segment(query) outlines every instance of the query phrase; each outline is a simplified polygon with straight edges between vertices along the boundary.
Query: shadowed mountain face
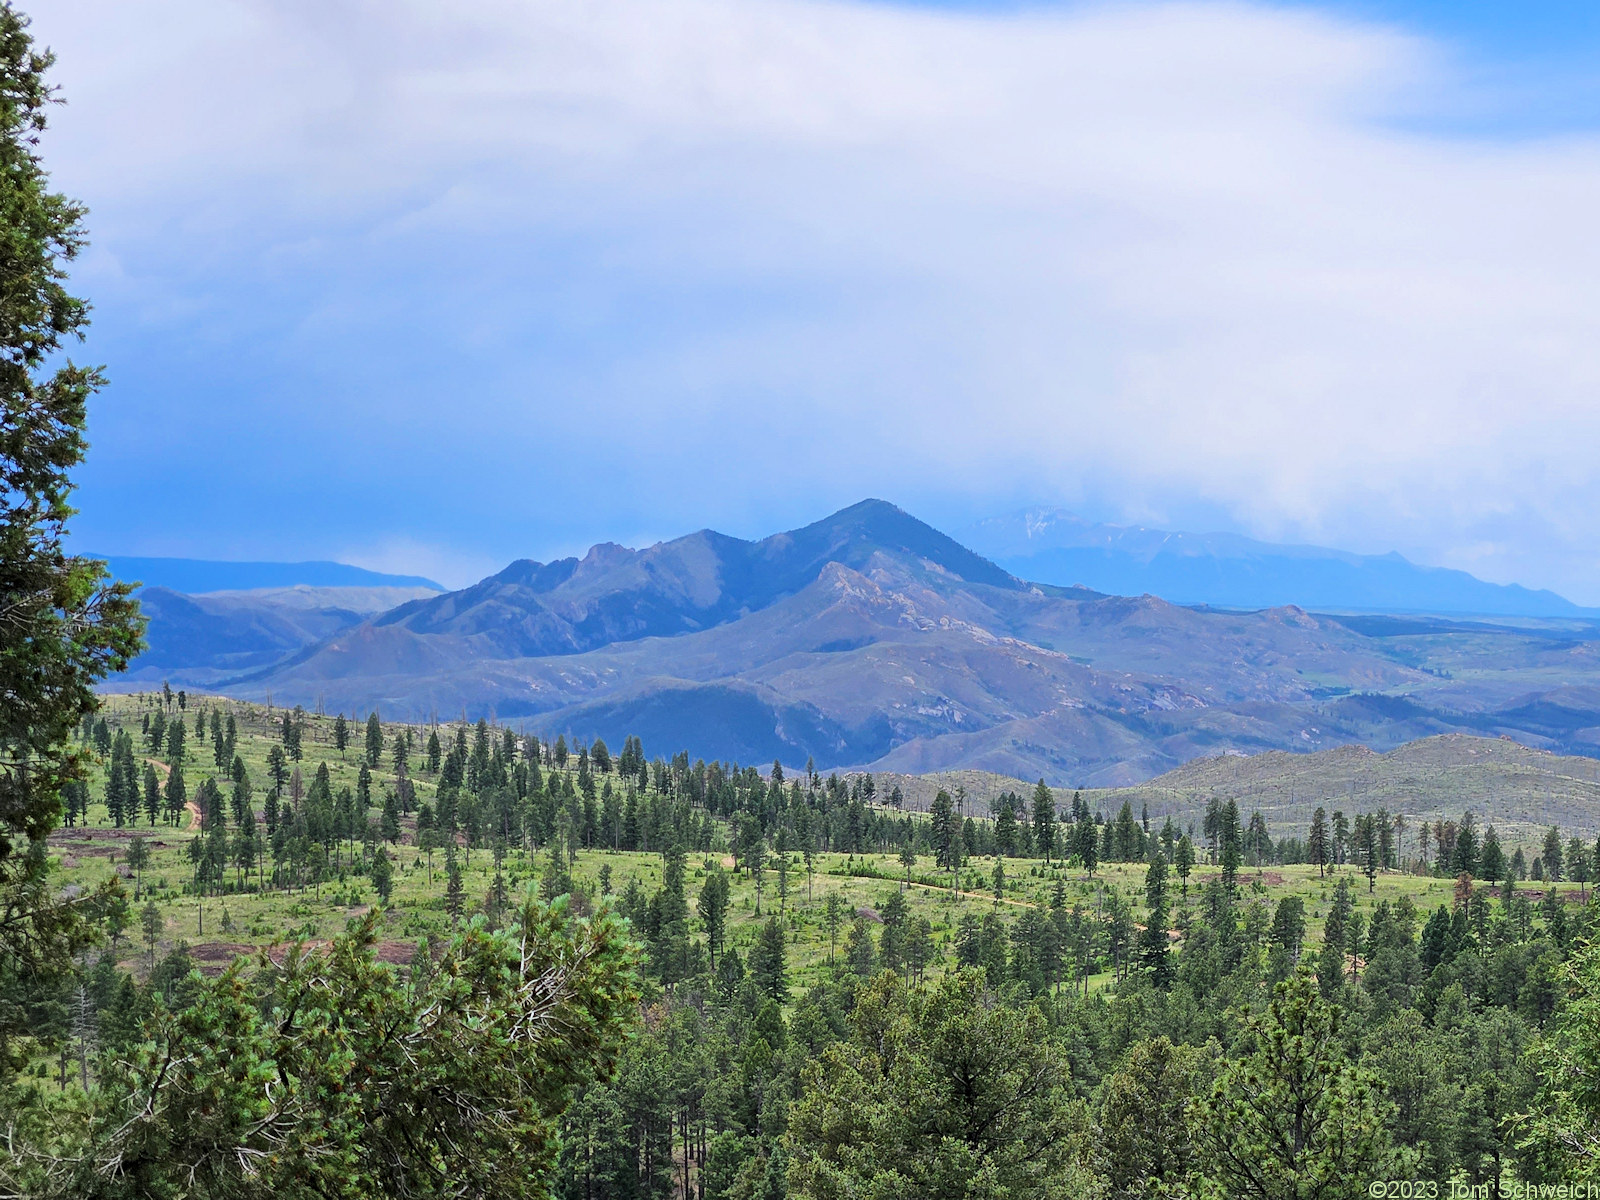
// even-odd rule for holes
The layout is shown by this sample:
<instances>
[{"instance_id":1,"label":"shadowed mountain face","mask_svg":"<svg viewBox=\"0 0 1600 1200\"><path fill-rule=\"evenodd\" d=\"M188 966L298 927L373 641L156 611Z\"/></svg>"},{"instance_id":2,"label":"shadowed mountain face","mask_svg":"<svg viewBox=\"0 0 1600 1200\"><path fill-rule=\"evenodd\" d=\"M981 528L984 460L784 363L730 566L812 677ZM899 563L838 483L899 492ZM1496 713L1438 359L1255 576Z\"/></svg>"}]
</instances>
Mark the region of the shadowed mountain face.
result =
<instances>
[{"instance_id":1,"label":"shadowed mountain face","mask_svg":"<svg viewBox=\"0 0 1600 1200\"><path fill-rule=\"evenodd\" d=\"M1025 583L892 506L870 500L800 530L750 542L705 531L639 551L603 544L580 559L519 563L464 590L415 599L270 656L271 665L207 684L232 694L411 719L490 714L537 731L608 739L637 733L654 752L798 765L863 766L906 772L979 769L1073 785L1119 785L1145 780L1197 757L1222 751L1315 750L1354 741L1382 748L1438 732L1507 733L1537 746L1600 750L1600 633L1589 622L1496 623L1316 615L1292 606L1245 613L1183 608L1151 596L1125 597Z\"/></svg>"}]
</instances>

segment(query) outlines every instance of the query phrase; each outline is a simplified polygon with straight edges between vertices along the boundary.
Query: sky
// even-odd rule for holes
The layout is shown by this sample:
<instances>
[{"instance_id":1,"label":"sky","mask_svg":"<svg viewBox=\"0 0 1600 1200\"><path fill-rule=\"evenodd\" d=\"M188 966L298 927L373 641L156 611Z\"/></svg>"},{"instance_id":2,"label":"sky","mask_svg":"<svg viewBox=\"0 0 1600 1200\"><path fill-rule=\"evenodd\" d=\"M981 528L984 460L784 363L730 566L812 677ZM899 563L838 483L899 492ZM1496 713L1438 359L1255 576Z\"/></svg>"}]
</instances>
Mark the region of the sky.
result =
<instances>
[{"instance_id":1,"label":"sky","mask_svg":"<svg viewBox=\"0 0 1600 1200\"><path fill-rule=\"evenodd\" d=\"M703 527L757 537L878 495L948 530L1027 505L1059 504L1091 517L1387 552L1600 602L1600 5L1476 3L869 3L841 0L37 0L26 4L65 98L42 148L57 185L89 205L92 243L73 270L96 320L79 358L105 364L112 383L94 403L75 544L102 553L344 561L464 583L519 557L550 559L607 539L638 546Z\"/></svg>"}]
</instances>

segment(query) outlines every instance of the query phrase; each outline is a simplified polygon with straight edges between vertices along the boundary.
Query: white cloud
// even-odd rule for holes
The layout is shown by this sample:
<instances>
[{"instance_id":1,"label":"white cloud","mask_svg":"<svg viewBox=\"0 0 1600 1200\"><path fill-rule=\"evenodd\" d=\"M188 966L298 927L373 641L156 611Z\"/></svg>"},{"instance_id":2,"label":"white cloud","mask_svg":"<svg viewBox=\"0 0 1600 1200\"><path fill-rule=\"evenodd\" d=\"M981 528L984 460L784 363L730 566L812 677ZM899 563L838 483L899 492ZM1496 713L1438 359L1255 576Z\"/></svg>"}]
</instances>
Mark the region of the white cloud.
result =
<instances>
[{"instance_id":1,"label":"white cloud","mask_svg":"<svg viewBox=\"0 0 1600 1200\"><path fill-rule=\"evenodd\" d=\"M399 457L473 445L460 429L493 429L496 453L548 455L603 430L618 465L603 485L628 528L669 525L677 513L815 515L828 502L872 494L1073 501L1099 494L1148 519L1203 504L1257 534L1387 549L1599 600L1600 487L1593 449L1600 434L1600 238L1600 142L1588 137L1511 141L1418 132L1413 118L1425 105L1449 106L1458 84L1436 49L1388 29L1240 5L1123 6L991 17L799 0L456 0L452 3L41 0L32 6L72 101L50 145L60 178L96 206L102 286L154 323L201 308L215 279L325 273L292 326L302 344L376 356L394 340L437 339L441 379L465 363L480 378L443 432L379 388L394 417L377 438ZM183 266L150 266L164 245L184 248Z\"/></svg>"}]
</instances>

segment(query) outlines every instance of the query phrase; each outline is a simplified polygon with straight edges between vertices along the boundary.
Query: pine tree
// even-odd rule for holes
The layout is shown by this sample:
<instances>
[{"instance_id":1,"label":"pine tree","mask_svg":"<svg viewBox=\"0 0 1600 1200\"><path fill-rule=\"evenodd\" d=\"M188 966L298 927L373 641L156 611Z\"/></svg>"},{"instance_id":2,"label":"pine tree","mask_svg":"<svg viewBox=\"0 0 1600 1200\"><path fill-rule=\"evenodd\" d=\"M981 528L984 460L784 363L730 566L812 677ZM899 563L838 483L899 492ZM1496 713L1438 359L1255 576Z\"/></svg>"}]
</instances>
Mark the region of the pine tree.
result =
<instances>
[{"instance_id":1,"label":"pine tree","mask_svg":"<svg viewBox=\"0 0 1600 1200\"><path fill-rule=\"evenodd\" d=\"M447 843L445 867L446 874L445 907L453 923L459 922L464 904L464 886L461 872L456 858L454 841Z\"/></svg>"},{"instance_id":2,"label":"pine tree","mask_svg":"<svg viewBox=\"0 0 1600 1200\"><path fill-rule=\"evenodd\" d=\"M947 870L951 869L958 835L956 831L953 800L949 792L941 788L937 793L930 807L930 832L935 850L936 867Z\"/></svg>"},{"instance_id":3,"label":"pine tree","mask_svg":"<svg viewBox=\"0 0 1600 1200\"><path fill-rule=\"evenodd\" d=\"M146 762L143 780L144 806L150 825L155 824L161 810L162 801L160 780L153 765Z\"/></svg>"},{"instance_id":4,"label":"pine tree","mask_svg":"<svg viewBox=\"0 0 1600 1200\"><path fill-rule=\"evenodd\" d=\"M749 968L760 994L781 1004L787 1001L788 984L785 941L782 927L776 918L769 918L760 931L756 944L751 950Z\"/></svg>"},{"instance_id":5,"label":"pine tree","mask_svg":"<svg viewBox=\"0 0 1600 1200\"><path fill-rule=\"evenodd\" d=\"M333 728L333 744L343 760L348 746L349 734L348 723L344 714L340 713L336 718Z\"/></svg>"},{"instance_id":6,"label":"pine tree","mask_svg":"<svg viewBox=\"0 0 1600 1200\"><path fill-rule=\"evenodd\" d=\"M1307 843L1308 860L1319 868L1319 877L1324 877L1330 856L1329 852L1327 816L1325 808L1319 806L1315 811Z\"/></svg>"},{"instance_id":7,"label":"pine tree","mask_svg":"<svg viewBox=\"0 0 1600 1200\"><path fill-rule=\"evenodd\" d=\"M994 834L997 853L1003 857L1014 856L1016 852L1017 825L1014 799L1009 792L1004 792L998 798Z\"/></svg>"},{"instance_id":8,"label":"pine tree","mask_svg":"<svg viewBox=\"0 0 1600 1200\"><path fill-rule=\"evenodd\" d=\"M125 817L130 804L137 805L138 800L137 793L130 797L127 787L128 768L131 763L131 740L127 732L119 730L113 744L104 796L104 800L110 819L117 828L125 824Z\"/></svg>"},{"instance_id":9,"label":"pine tree","mask_svg":"<svg viewBox=\"0 0 1600 1200\"><path fill-rule=\"evenodd\" d=\"M374 710L369 715L366 727L365 746L365 766L375 769L381 765L384 747L384 738L378 712Z\"/></svg>"},{"instance_id":10,"label":"pine tree","mask_svg":"<svg viewBox=\"0 0 1600 1200\"><path fill-rule=\"evenodd\" d=\"M697 910L707 937L707 946L714 971L716 963L716 957L723 947L726 928L726 915L729 903L730 887L726 874L718 865L708 874L697 902Z\"/></svg>"},{"instance_id":11,"label":"pine tree","mask_svg":"<svg viewBox=\"0 0 1600 1200\"><path fill-rule=\"evenodd\" d=\"M72 474L85 456L86 401L106 382L98 369L76 365L65 355L65 344L83 338L90 306L67 291L67 268L85 243L82 205L50 190L38 147L55 91L45 78L54 57L32 45L27 18L7 4L0 9L0 191L4 252L0 254L0 364L0 595L4 595L4 620L0 633L0 845L0 882L28 881L29 897L6 897L8 938L41 937L28 956L57 943L67 931L32 930L32 914L53 907L53 890L34 888L47 868L43 855L10 868L13 851L44 838L60 819L63 787L85 774L85 758L71 734L98 705L93 686L142 648L143 622L128 585L110 583L103 563L66 553Z\"/></svg>"},{"instance_id":12,"label":"pine tree","mask_svg":"<svg viewBox=\"0 0 1600 1200\"><path fill-rule=\"evenodd\" d=\"M1054 857L1056 824L1054 796L1041 777L1036 785L1032 803L1032 820L1035 849L1047 863Z\"/></svg>"},{"instance_id":13,"label":"pine tree","mask_svg":"<svg viewBox=\"0 0 1600 1200\"><path fill-rule=\"evenodd\" d=\"M1322 998L1314 981L1302 973L1277 986L1265 1014L1250 1019L1253 1051L1224 1068L1199 1113L1207 1180L1217 1194L1240 1200L1284 1200L1301 1197L1366 1194L1362 1181L1384 1179L1397 1160L1386 1127L1394 1108L1384 1097L1381 1083L1351 1062L1341 1038L1342 1010Z\"/></svg>"},{"instance_id":14,"label":"pine tree","mask_svg":"<svg viewBox=\"0 0 1600 1200\"><path fill-rule=\"evenodd\" d=\"M1174 975L1168 940L1168 919L1169 911L1167 889L1168 867L1165 859L1158 850L1151 855L1146 881L1147 918L1140 949L1141 965L1148 971L1152 985L1163 990L1170 986Z\"/></svg>"},{"instance_id":15,"label":"pine tree","mask_svg":"<svg viewBox=\"0 0 1600 1200\"><path fill-rule=\"evenodd\" d=\"M1479 867L1482 877L1495 884L1506 877L1507 866L1504 853L1495 828L1491 825L1485 828L1479 859Z\"/></svg>"},{"instance_id":16,"label":"pine tree","mask_svg":"<svg viewBox=\"0 0 1600 1200\"><path fill-rule=\"evenodd\" d=\"M1175 867L1180 879L1183 898L1187 900L1187 881L1196 861L1195 849L1189 836L1185 834L1179 839L1175 852Z\"/></svg>"},{"instance_id":17,"label":"pine tree","mask_svg":"<svg viewBox=\"0 0 1600 1200\"><path fill-rule=\"evenodd\" d=\"M126 863L130 870L134 871L136 880L135 899L139 897L142 890L142 872L150 863L150 851L147 839L141 835L136 835L130 839L126 855Z\"/></svg>"},{"instance_id":18,"label":"pine tree","mask_svg":"<svg viewBox=\"0 0 1600 1200\"><path fill-rule=\"evenodd\" d=\"M1221 874L1224 886L1231 891L1237 884L1237 875L1241 860L1241 832L1236 800L1230 799L1223 805L1221 823L1219 829Z\"/></svg>"},{"instance_id":19,"label":"pine tree","mask_svg":"<svg viewBox=\"0 0 1600 1200\"><path fill-rule=\"evenodd\" d=\"M1376 826L1377 820L1375 814L1367 814L1357 819L1357 831L1358 854L1369 883L1369 894L1375 890L1375 881L1380 863L1379 852L1379 843Z\"/></svg>"},{"instance_id":20,"label":"pine tree","mask_svg":"<svg viewBox=\"0 0 1600 1200\"><path fill-rule=\"evenodd\" d=\"M1546 877L1552 881L1559 881L1564 878L1562 842L1558 826L1551 826L1545 835L1541 857Z\"/></svg>"},{"instance_id":21,"label":"pine tree","mask_svg":"<svg viewBox=\"0 0 1600 1200\"><path fill-rule=\"evenodd\" d=\"M1076 827L1076 850L1088 875L1092 878L1099 859L1099 848L1095 824L1086 809L1081 816Z\"/></svg>"},{"instance_id":22,"label":"pine tree","mask_svg":"<svg viewBox=\"0 0 1600 1200\"><path fill-rule=\"evenodd\" d=\"M1344 957L1347 946L1346 937L1347 922L1353 907L1348 876L1339 878L1334 899L1325 922L1323 943L1317 963L1317 980L1323 996L1331 1000L1338 995L1344 981Z\"/></svg>"},{"instance_id":23,"label":"pine tree","mask_svg":"<svg viewBox=\"0 0 1600 1200\"><path fill-rule=\"evenodd\" d=\"M393 869L387 851L380 847L374 857L371 869L371 876L374 887L383 903L387 904L391 895L393 883Z\"/></svg>"}]
</instances>

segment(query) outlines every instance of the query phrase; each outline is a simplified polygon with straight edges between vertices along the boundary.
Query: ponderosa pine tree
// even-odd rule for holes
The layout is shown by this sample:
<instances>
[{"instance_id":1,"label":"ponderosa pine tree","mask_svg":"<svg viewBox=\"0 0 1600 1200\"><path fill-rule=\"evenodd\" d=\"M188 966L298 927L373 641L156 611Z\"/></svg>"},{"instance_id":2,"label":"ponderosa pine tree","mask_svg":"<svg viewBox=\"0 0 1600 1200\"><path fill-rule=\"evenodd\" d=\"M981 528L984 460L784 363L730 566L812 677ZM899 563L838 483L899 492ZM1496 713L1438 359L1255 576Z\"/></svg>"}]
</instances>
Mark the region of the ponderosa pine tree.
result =
<instances>
[{"instance_id":1,"label":"ponderosa pine tree","mask_svg":"<svg viewBox=\"0 0 1600 1200\"><path fill-rule=\"evenodd\" d=\"M1076 826L1076 844L1075 849L1087 874L1092 877L1099 860L1099 849L1095 823L1086 810Z\"/></svg>"},{"instance_id":2,"label":"ponderosa pine tree","mask_svg":"<svg viewBox=\"0 0 1600 1200\"><path fill-rule=\"evenodd\" d=\"M366 726L365 745L365 764L371 769L376 769L381 765L384 746L384 737L378 712L375 710L369 714Z\"/></svg>"},{"instance_id":3,"label":"ponderosa pine tree","mask_svg":"<svg viewBox=\"0 0 1600 1200\"><path fill-rule=\"evenodd\" d=\"M781 1004L788 999L788 977L786 959L786 948L783 928L776 918L769 918L761 929L756 942L750 953L749 970L760 994Z\"/></svg>"},{"instance_id":4,"label":"ponderosa pine tree","mask_svg":"<svg viewBox=\"0 0 1600 1200\"><path fill-rule=\"evenodd\" d=\"M1168 937L1168 866L1158 847L1152 852L1147 871L1146 886L1147 914L1145 928L1141 937L1140 948L1141 965L1148 973L1152 985L1164 991L1170 985L1174 976Z\"/></svg>"},{"instance_id":5,"label":"ponderosa pine tree","mask_svg":"<svg viewBox=\"0 0 1600 1200\"><path fill-rule=\"evenodd\" d=\"M1015 1200L1058 1200L1091 1193L1089 1123L1084 1102L1073 1098L1064 1061L1045 1033L1044 1017L1036 1007L1016 1014L993 1002L980 971L964 971L909 994L897 975L885 971L866 985L858 1002L851 1040L828 1048L808 1075L807 1087L793 1110L784 1144L790 1163L785 1194L810 1200L850 1196L938 1197L942 1200L982 1200L999 1195Z\"/></svg>"},{"instance_id":6,"label":"ponderosa pine tree","mask_svg":"<svg viewBox=\"0 0 1600 1200\"><path fill-rule=\"evenodd\" d=\"M1339 1036L1343 1010L1323 998L1316 980L1304 972L1277 986L1265 1014L1250 1018L1254 1050L1225 1068L1199 1111L1206 1172L1201 1194L1221 1200L1310 1200L1314 1197L1365 1195L1367 1181L1384 1179L1397 1158L1385 1126L1393 1106L1384 1098L1381 1083L1352 1063Z\"/></svg>"},{"instance_id":7,"label":"ponderosa pine tree","mask_svg":"<svg viewBox=\"0 0 1600 1200\"><path fill-rule=\"evenodd\" d=\"M1479 873L1493 884L1497 884L1506 877L1506 862L1504 852L1494 826L1490 825L1485 828L1479 858Z\"/></svg>"},{"instance_id":8,"label":"ponderosa pine tree","mask_svg":"<svg viewBox=\"0 0 1600 1200\"><path fill-rule=\"evenodd\" d=\"M1035 850L1048 863L1054 855L1056 837L1055 801L1052 792L1041 778L1035 786L1032 803L1032 820Z\"/></svg>"},{"instance_id":9,"label":"ponderosa pine tree","mask_svg":"<svg viewBox=\"0 0 1600 1200\"><path fill-rule=\"evenodd\" d=\"M720 866L715 866L708 874L697 901L697 911L705 931L712 968L715 969L716 957L721 950L725 939L726 917L730 895L730 887L726 874Z\"/></svg>"},{"instance_id":10,"label":"ponderosa pine tree","mask_svg":"<svg viewBox=\"0 0 1600 1200\"><path fill-rule=\"evenodd\" d=\"M1307 853L1309 861L1318 867L1319 877L1325 877L1330 858L1329 833L1326 810L1320 806L1315 810L1307 842Z\"/></svg>"},{"instance_id":11,"label":"ponderosa pine tree","mask_svg":"<svg viewBox=\"0 0 1600 1200\"><path fill-rule=\"evenodd\" d=\"M1106 1078L1096 1136L1099 1166L1107 1181L1109 1200L1144 1200L1153 1195L1183 1195L1200 1169L1191 1144L1191 1111L1196 1103L1203 1056L1195 1047L1175 1046L1165 1035L1135 1044L1125 1064Z\"/></svg>"},{"instance_id":12,"label":"ponderosa pine tree","mask_svg":"<svg viewBox=\"0 0 1600 1200\"><path fill-rule=\"evenodd\" d=\"M529 899L503 932L470 926L409 982L375 958L376 914L371 914L325 951L292 950L282 963L237 964L216 980L199 985L196 999L179 1012L158 1011L144 1040L126 1054L106 1056L92 1100L58 1120L49 1154L21 1145L0 1167L7 1192L43 1197L224 1196L241 1200L310 1200L335 1194L357 1200L410 1194L547 1198L560 1144L558 1123L576 1086L610 1074L637 1008L633 959L622 924L607 915L579 921L561 904L547 907Z\"/></svg>"},{"instance_id":13,"label":"ponderosa pine tree","mask_svg":"<svg viewBox=\"0 0 1600 1200\"><path fill-rule=\"evenodd\" d=\"M1196 862L1195 850L1190 837L1186 834L1179 839L1175 852L1175 868L1180 879L1183 898L1187 900L1187 880Z\"/></svg>"}]
</instances>

